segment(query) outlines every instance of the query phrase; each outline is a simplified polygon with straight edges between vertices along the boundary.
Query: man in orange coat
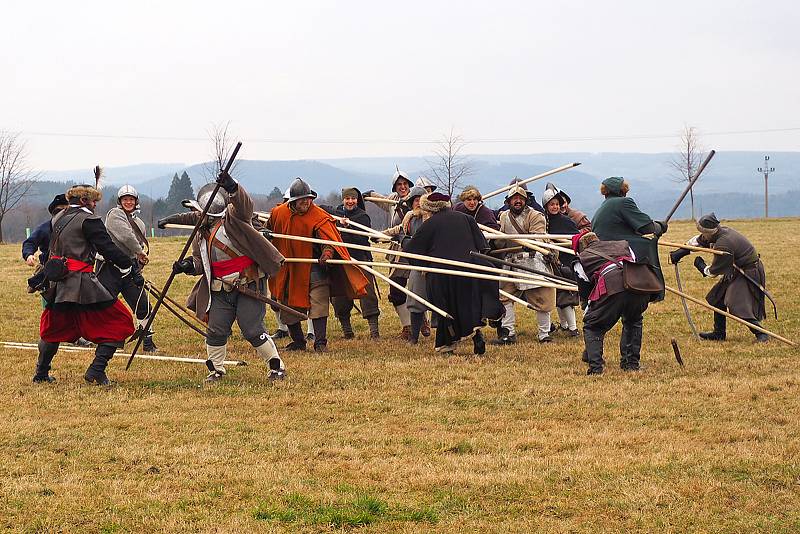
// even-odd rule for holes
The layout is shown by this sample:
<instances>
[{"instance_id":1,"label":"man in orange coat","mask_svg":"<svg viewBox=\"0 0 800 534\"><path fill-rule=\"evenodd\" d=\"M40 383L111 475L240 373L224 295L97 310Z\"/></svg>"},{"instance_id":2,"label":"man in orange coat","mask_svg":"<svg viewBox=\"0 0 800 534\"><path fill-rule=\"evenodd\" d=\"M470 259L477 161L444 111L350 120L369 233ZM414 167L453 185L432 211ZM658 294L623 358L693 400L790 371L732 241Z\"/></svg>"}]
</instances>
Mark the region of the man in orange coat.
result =
<instances>
[{"instance_id":1,"label":"man in orange coat","mask_svg":"<svg viewBox=\"0 0 800 534\"><path fill-rule=\"evenodd\" d=\"M314 350L324 353L327 349L327 321L330 297L344 295L354 299L365 296L369 281L355 265L327 265L327 259L351 259L346 247L323 245L283 238L273 237L273 243L280 253L287 258L316 258L318 263L284 263L276 276L269 278L269 287L272 297L286 305L308 314L315 331ZM297 178L290 184L288 201L273 208L267 224L267 236L270 232L343 242L332 216L312 202L318 196L304 180ZM305 350L306 344L298 317L281 312L280 319L287 324L292 341L285 350Z\"/></svg>"}]
</instances>

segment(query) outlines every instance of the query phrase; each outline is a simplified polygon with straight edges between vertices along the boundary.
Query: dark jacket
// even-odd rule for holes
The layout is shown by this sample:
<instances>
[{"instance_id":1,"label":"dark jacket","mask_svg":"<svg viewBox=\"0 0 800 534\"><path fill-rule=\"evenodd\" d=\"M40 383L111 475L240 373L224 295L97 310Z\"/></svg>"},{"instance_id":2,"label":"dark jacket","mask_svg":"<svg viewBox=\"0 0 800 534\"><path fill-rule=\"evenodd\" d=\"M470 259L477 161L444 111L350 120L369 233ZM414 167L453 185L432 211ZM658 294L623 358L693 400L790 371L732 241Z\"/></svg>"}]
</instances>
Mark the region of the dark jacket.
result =
<instances>
[{"instance_id":1,"label":"dark jacket","mask_svg":"<svg viewBox=\"0 0 800 534\"><path fill-rule=\"evenodd\" d=\"M500 226L496 217L493 211L486 207L483 203L479 203L478 206L474 212L469 211L463 202L459 202L452 210L466 214L474 218L477 223L499 231Z\"/></svg>"},{"instance_id":2,"label":"dark jacket","mask_svg":"<svg viewBox=\"0 0 800 534\"><path fill-rule=\"evenodd\" d=\"M663 277L658 254L658 239L646 239L641 235L651 232L653 227L653 219L641 211L632 198L624 197L608 196L595 213L592 223L592 229L601 241L626 240L635 254L637 263L645 261L656 268L656 273L663 283ZM663 300L664 292L652 296L651 301Z\"/></svg>"},{"instance_id":3,"label":"dark jacket","mask_svg":"<svg viewBox=\"0 0 800 534\"><path fill-rule=\"evenodd\" d=\"M601 303L611 296L625 291L622 271L619 266L611 266L609 260L596 252L599 252L616 260L630 254L628 242L623 240L613 241L594 241L578 255L578 259L585 273L589 279L589 283L584 283L578 276L581 300L587 300L591 292L599 282L599 273L598 278L594 277L601 269L609 268L603 275L606 293L596 302Z\"/></svg>"},{"instance_id":4,"label":"dark jacket","mask_svg":"<svg viewBox=\"0 0 800 534\"><path fill-rule=\"evenodd\" d=\"M34 254L39 250L39 261L42 265L47 261L49 250L49 244L51 232L51 220L46 220L38 225L27 239L22 242L22 255L23 259L27 259L27 257Z\"/></svg>"},{"instance_id":5,"label":"dark jacket","mask_svg":"<svg viewBox=\"0 0 800 534\"><path fill-rule=\"evenodd\" d=\"M101 218L87 209L73 205L57 213L52 220L52 229L63 228L51 244L51 256L64 257L80 261L93 266L98 252L107 260L123 270L132 267L131 259L115 245L108 234ZM51 288L46 297L48 304L57 307L76 305L91 307L101 307L113 304L116 299L99 281L94 272L70 271L63 280L51 284Z\"/></svg>"}]
</instances>

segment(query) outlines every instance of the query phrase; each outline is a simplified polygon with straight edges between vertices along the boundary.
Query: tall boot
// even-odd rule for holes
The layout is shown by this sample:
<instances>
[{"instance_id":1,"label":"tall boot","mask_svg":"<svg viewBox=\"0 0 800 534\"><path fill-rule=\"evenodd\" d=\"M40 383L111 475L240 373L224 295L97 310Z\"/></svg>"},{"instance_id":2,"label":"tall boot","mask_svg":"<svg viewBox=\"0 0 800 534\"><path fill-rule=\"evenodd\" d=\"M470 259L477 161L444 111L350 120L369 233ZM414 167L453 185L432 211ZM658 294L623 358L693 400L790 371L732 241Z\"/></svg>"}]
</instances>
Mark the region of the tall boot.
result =
<instances>
[{"instance_id":1,"label":"tall boot","mask_svg":"<svg viewBox=\"0 0 800 534\"><path fill-rule=\"evenodd\" d=\"M641 320L634 322L623 322L622 331L620 341L620 368L627 371L638 371L640 367L639 363L641 347L643 323Z\"/></svg>"},{"instance_id":2,"label":"tall boot","mask_svg":"<svg viewBox=\"0 0 800 534\"><path fill-rule=\"evenodd\" d=\"M408 343L414 345L418 343L420 333L422 327L424 323L424 313L411 312L410 317L411 322L410 333L408 340Z\"/></svg>"},{"instance_id":3,"label":"tall boot","mask_svg":"<svg viewBox=\"0 0 800 534\"><path fill-rule=\"evenodd\" d=\"M584 327L585 359L589 365L587 374L591 375L596 374L602 374L604 365L603 352L603 345L604 335L597 331L590 330Z\"/></svg>"},{"instance_id":4,"label":"tall boot","mask_svg":"<svg viewBox=\"0 0 800 534\"><path fill-rule=\"evenodd\" d=\"M206 344L207 356L206 365L209 371L209 373L205 379L205 382L212 383L221 380L226 374L224 363L227 353L227 345L217 346L207 345Z\"/></svg>"},{"instance_id":5,"label":"tall boot","mask_svg":"<svg viewBox=\"0 0 800 534\"><path fill-rule=\"evenodd\" d=\"M342 330L344 339L352 339L355 337L351 322L351 319L349 315L346 316L342 315L337 317L341 325Z\"/></svg>"},{"instance_id":6,"label":"tall boot","mask_svg":"<svg viewBox=\"0 0 800 534\"><path fill-rule=\"evenodd\" d=\"M473 353L476 355L481 355L485 354L486 350L486 344L482 333L479 329L474 332L472 339L473 341Z\"/></svg>"},{"instance_id":7,"label":"tall boot","mask_svg":"<svg viewBox=\"0 0 800 534\"><path fill-rule=\"evenodd\" d=\"M327 352L327 317L312 319L315 336L314 345L314 350L317 352Z\"/></svg>"},{"instance_id":8,"label":"tall boot","mask_svg":"<svg viewBox=\"0 0 800 534\"><path fill-rule=\"evenodd\" d=\"M85 373L84 378L89 384L110 385L110 381L105 372L108 363L113 356L117 348L113 345L102 343L97 346L94 359Z\"/></svg>"},{"instance_id":9,"label":"tall boot","mask_svg":"<svg viewBox=\"0 0 800 534\"><path fill-rule=\"evenodd\" d=\"M769 342L770 336L764 333L757 330L750 328L751 332L755 335L756 342ZM751 320L750 323L755 325L761 327L760 321Z\"/></svg>"},{"instance_id":10,"label":"tall boot","mask_svg":"<svg viewBox=\"0 0 800 534\"><path fill-rule=\"evenodd\" d=\"M300 322L288 325L289 335L292 340L286 347L285 350L290 351L301 351L306 349L306 340Z\"/></svg>"},{"instance_id":11,"label":"tall boot","mask_svg":"<svg viewBox=\"0 0 800 534\"><path fill-rule=\"evenodd\" d=\"M51 367L51 363L59 347L59 343L50 343L41 339L38 343L39 354L36 367L35 374L33 378L33 383L51 383L56 381L55 377L50 376L49 373Z\"/></svg>"},{"instance_id":12,"label":"tall boot","mask_svg":"<svg viewBox=\"0 0 800 534\"><path fill-rule=\"evenodd\" d=\"M255 348L258 355L264 360L268 367L268 380L271 382L285 378L285 368L282 360L279 355L277 348L270 338L267 338L267 341Z\"/></svg>"},{"instance_id":13,"label":"tall boot","mask_svg":"<svg viewBox=\"0 0 800 534\"><path fill-rule=\"evenodd\" d=\"M699 337L704 340L723 341L726 339L726 316L716 312L714 314L714 330L711 332L703 332L699 333Z\"/></svg>"},{"instance_id":14,"label":"tall boot","mask_svg":"<svg viewBox=\"0 0 800 534\"><path fill-rule=\"evenodd\" d=\"M379 327L379 323L378 321L379 315L372 315L366 318L369 326L370 336L371 339L380 339Z\"/></svg>"}]
</instances>

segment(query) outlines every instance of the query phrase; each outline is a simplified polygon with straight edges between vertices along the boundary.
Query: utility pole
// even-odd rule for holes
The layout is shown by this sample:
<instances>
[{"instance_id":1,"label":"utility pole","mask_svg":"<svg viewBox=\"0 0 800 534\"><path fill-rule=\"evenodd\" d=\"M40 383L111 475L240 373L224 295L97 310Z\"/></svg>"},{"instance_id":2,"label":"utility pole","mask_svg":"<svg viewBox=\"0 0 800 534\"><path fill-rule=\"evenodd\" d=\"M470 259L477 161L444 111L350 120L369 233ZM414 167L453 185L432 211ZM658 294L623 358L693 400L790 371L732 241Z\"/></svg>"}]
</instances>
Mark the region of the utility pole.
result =
<instances>
[{"instance_id":1,"label":"utility pole","mask_svg":"<svg viewBox=\"0 0 800 534\"><path fill-rule=\"evenodd\" d=\"M763 173L764 177L765 187L765 219L768 219L769 215L768 208L768 178L770 173L775 171L775 167L769 167L769 156L765 155L763 168L759 167L758 170L759 173Z\"/></svg>"}]
</instances>

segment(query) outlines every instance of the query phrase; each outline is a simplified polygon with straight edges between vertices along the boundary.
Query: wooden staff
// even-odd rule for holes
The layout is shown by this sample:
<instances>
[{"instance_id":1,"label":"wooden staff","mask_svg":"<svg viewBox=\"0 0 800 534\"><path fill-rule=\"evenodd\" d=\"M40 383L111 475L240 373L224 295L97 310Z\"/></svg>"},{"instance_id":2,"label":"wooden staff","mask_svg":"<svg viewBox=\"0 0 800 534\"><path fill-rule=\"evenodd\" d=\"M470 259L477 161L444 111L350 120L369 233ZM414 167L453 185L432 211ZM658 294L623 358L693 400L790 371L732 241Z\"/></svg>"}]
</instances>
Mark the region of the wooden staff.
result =
<instances>
[{"instance_id":1,"label":"wooden staff","mask_svg":"<svg viewBox=\"0 0 800 534\"><path fill-rule=\"evenodd\" d=\"M135 355L135 358L140 359L163 361L171 361L185 363L198 363L205 364L206 360L199 358L178 357L155 355ZM38 345L33 343L13 342L8 342L2 341L0 345L10 349L25 350L38 350ZM90 347L85 348L69 346L60 346L59 349L68 352L86 352L94 349ZM232 366L245 366L248 362L236 360L226 360L222 363ZM126 353L115 353L115 356L130 356Z\"/></svg>"},{"instance_id":2,"label":"wooden staff","mask_svg":"<svg viewBox=\"0 0 800 534\"><path fill-rule=\"evenodd\" d=\"M499 234L495 235L486 236L486 239L493 240L505 239L510 240L523 240L536 246L537 246L570 254L575 255L574 251L555 244L544 242L531 240L524 236L526 234Z\"/></svg>"},{"instance_id":3,"label":"wooden staff","mask_svg":"<svg viewBox=\"0 0 800 534\"><path fill-rule=\"evenodd\" d=\"M508 240L526 248L532 250L542 253L544 255L549 254L549 251L547 249L535 245L529 241L522 240L516 239L510 239ZM499 239L506 239L504 234L499 231L483 225L478 223L479 228L485 232L495 236Z\"/></svg>"},{"instance_id":4,"label":"wooden staff","mask_svg":"<svg viewBox=\"0 0 800 534\"><path fill-rule=\"evenodd\" d=\"M570 279L546 272L537 270L526 265L523 265L498 258L491 257L474 251L470 251L471 255L491 262L495 264L504 265L513 269L515 274L519 270L535 274L544 278L549 281L560 281L570 286L570 291L577 291L577 287L575 281Z\"/></svg>"},{"instance_id":5,"label":"wooden staff","mask_svg":"<svg viewBox=\"0 0 800 534\"><path fill-rule=\"evenodd\" d=\"M164 296L166 302L167 301L176 307L189 317L194 320L197 324L203 328L207 328L207 325L199 319L198 319L196 315L185 307L167 295ZM151 292L157 299L163 294L158 288L152 281L147 280L145 285Z\"/></svg>"},{"instance_id":6,"label":"wooden staff","mask_svg":"<svg viewBox=\"0 0 800 534\"><path fill-rule=\"evenodd\" d=\"M748 322L728 312L710 305L685 293L672 288L668 286L664 286L666 290L699 305L736 321L750 328L775 338L791 346L795 346L797 344L779 335L769 331L761 327Z\"/></svg>"},{"instance_id":7,"label":"wooden staff","mask_svg":"<svg viewBox=\"0 0 800 534\"><path fill-rule=\"evenodd\" d=\"M529 183L540 179L575 167L582 163L576 162L575 163L567 164L538 175L514 183L500 188L487 194L481 195L484 201L488 198L504 192L513 188L514 187Z\"/></svg>"},{"instance_id":8,"label":"wooden staff","mask_svg":"<svg viewBox=\"0 0 800 534\"><path fill-rule=\"evenodd\" d=\"M667 241L659 240L658 243L659 245L672 248L681 248L693 251L699 252L710 253L716 255L729 255L730 253L726 251L717 250L715 249L696 246L685 244L676 243Z\"/></svg>"},{"instance_id":9,"label":"wooden staff","mask_svg":"<svg viewBox=\"0 0 800 534\"><path fill-rule=\"evenodd\" d=\"M404 265L402 269L407 270L472 278L489 280L519 284L534 284L543 287L550 287L572 291L577 291L577 286L560 285L544 278L540 280L524 279L519 279L512 277L518 273L510 271L505 271L509 276L501 276L463 271L411 265ZM330 259L326 263L342 265L352 265L376 267L395 269L398 264L352 260ZM286 258L284 262L291 263L317 263L318 259L308 258Z\"/></svg>"},{"instance_id":10,"label":"wooden staff","mask_svg":"<svg viewBox=\"0 0 800 534\"><path fill-rule=\"evenodd\" d=\"M221 183L218 180L213 190L197 221L195 226L185 244L177 261L179 262L183 260L191 247L194 239L203 223L212 204L221 187ZM157 313L162 304L164 299L160 298L156 302L142 331L149 331ZM243 143L238 142L235 147L224 169L220 174L221 176L228 173ZM138 350L144 340L144 336L138 336L135 346L127 362L125 369L129 369ZM162 296L168 293L168 291L176 275L176 271L171 271L162 291Z\"/></svg>"},{"instance_id":11,"label":"wooden staff","mask_svg":"<svg viewBox=\"0 0 800 534\"><path fill-rule=\"evenodd\" d=\"M163 306L182 322L187 326L205 338L207 337L207 333L203 331L187 319L182 315L175 309L171 307L171 306L166 299L163 303ZM148 292L156 298L160 298L160 294L155 291L151 288L145 286Z\"/></svg>"},{"instance_id":12,"label":"wooden staff","mask_svg":"<svg viewBox=\"0 0 800 534\"><path fill-rule=\"evenodd\" d=\"M435 306L423 298L399 284L395 282L386 276L365 265L360 265L359 268L383 280L392 286L406 294L408 296L416 300L433 311L445 318L452 320L455 320L450 314Z\"/></svg>"},{"instance_id":13,"label":"wooden staff","mask_svg":"<svg viewBox=\"0 0 800 534\"><path fill-rule=\"evenodd\" d=\"M338 222L343 222L346 220L348 225L351 225L361 229L360 231L345 227L337 226L340 232L349 233L379 239L391 240L391 237L383 233L344 217L332 215L330 216ZM270 214L267 212L254 211L260 221L265 222L269 220Z\"/></svg>"},{"instance_id":14,"label":"wooden staff","mask_svg":"<svg viewBox=\"0 0 800 534\"><path fill-rule=\"evenodd\" d=\"M383 203L398 204L401 202L400 201L392 199L386 198L367 196L363 197L365 201L369 201L377 203Z\"/></svg>"},{"instance_id":15,"label":"wooden staff","mask_svg":"<svg viewBox=\"0 0 800 534\"><path fill-rule=\"evenodd\" d=\"M512 252L520 252L524 250L524 247L520 246L515 246L513 247L509 247L491 250L488 254L495 255L499 255Z\"/></svg>"},{"instance_id":16,"label":"wooden staff","mask_svg":"<svg viewBox=\"0 0 800 534\"><path fill-rule=\"evenodd\" d=\"M488 272L496 275L507 276L509 271L478 264L440 258L397 250L389 250L380 248L328 240L269 232L273 238L287 239L327 245L338 246L358 250L362 250L394 256L407 258L465 268L478 271ZM537 280L541 278L528 273L520 272L514 274L519 278ZM405 269L406 264L394 264L394 267L399 270Z\"/></svg>"},{"instance_id":17,"label":"wooden staff","mask_svg":"<svg viewBox=\"0 0 800 534\"><path fill-rule=\"evenodd\" d=\"M536 310L531 304L524 300L516 296L501 289L499 292L500 295L505 297L532 310Z\"/></svg>"}]
</instances>

